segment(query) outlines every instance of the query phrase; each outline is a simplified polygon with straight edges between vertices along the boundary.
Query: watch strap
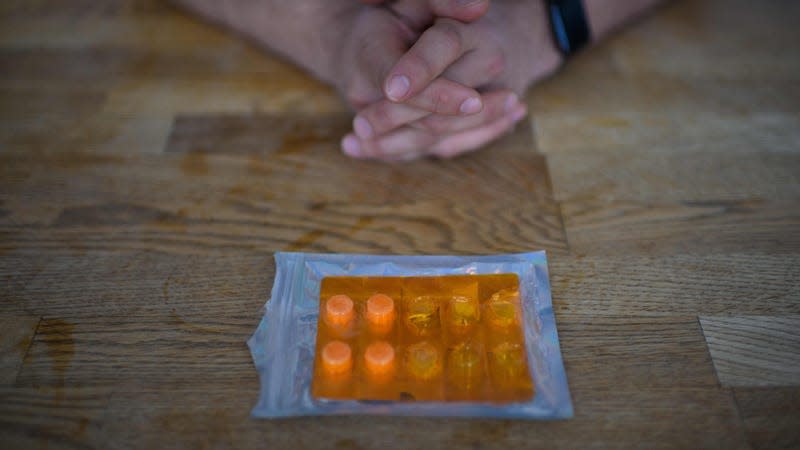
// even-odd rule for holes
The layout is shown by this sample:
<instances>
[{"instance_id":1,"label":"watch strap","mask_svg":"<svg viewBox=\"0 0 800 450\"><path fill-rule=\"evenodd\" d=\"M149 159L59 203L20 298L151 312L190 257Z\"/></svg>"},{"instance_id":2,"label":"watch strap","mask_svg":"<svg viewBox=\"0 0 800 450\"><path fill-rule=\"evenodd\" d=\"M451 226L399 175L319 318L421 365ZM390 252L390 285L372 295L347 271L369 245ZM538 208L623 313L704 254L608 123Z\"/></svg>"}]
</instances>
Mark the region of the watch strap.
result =
<instances>
[{"instance_id":1,"label":"watch strap","mask_svg":"<svg viewBox=\"0 0 800 450\"><path fill-rule=\"evenodd\" d=\"M587 45L589 41L589 29L582 0L547 0L547 8L552 30L556 44L563 55L568 57Z\"/></svg>"}]
</instances>

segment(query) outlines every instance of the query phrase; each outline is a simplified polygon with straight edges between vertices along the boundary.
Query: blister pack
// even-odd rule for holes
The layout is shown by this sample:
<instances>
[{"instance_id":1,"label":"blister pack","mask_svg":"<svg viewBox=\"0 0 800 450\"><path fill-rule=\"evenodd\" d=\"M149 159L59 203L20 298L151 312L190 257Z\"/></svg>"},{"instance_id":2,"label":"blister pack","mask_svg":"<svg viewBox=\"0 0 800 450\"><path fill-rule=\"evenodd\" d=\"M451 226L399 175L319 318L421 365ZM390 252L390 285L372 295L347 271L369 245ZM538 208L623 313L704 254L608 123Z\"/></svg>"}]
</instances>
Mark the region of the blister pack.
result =
<instances>
[{"instance_id":1,"label":"blister pack","mask_svg":"<svg viewBox=\"0 0 800 450\"><path fill-rule=\"evenodd\" d=\"M253 415L257 417L281 417L305 415L356 414L494 417L544 419L571 418L572 408L560 352L552 307L545 252L517 254L480 256L392 256L337 254L276 253L276 280L261 323L248 342L260 378L261 390Z\"/></svg>"}]
</instances>

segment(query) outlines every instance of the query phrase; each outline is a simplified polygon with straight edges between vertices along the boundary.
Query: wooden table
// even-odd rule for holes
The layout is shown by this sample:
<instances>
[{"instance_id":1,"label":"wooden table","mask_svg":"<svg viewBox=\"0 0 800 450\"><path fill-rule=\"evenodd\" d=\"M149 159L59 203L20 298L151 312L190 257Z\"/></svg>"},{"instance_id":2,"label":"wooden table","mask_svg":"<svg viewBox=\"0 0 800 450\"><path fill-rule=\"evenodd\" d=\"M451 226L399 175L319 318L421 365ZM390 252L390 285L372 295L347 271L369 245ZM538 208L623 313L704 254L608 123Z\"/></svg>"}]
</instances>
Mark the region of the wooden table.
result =
<instances>
[{"instance_id":1,"label":"wooden table","mask_svg":"<svg viewBox=\"0 0 800 450\"><path fill-rule=\"evenodd\" d=\"M289 65L154 0L4 1L0 10L0 448L205 448L564 447L674 447L767 448L800 446L800 56L800 3L789 1L679 1L571 62L558 76L534 88L527 99L533 116L511 135L480 152L455 160L392 165L348 160L336 148L351 117L335 93ZM555 313L575 410L572 421L544 422L410 418L334 417L265 421L248 417L259 387L245 342L257 324L274 276L273 253L280 250L416 254L482 254L547 249L549 254Z\"/></svg>"}]
</instances>

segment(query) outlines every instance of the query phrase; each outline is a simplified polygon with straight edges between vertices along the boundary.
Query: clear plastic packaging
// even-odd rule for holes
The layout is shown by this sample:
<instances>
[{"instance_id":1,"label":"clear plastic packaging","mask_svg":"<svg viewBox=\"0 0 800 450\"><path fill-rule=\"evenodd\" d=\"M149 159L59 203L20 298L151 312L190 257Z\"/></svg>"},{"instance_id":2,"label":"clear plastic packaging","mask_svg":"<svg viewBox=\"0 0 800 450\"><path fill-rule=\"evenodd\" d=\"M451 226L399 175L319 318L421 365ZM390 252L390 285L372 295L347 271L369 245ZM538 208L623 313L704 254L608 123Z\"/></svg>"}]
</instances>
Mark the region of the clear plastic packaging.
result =
<instances>
[{"instance_id":1,"label":"clear plastic packaging","mask_svg":"<svg viewBox=\"0 0 800 450\"><path fill-rule=\"evenodd\" d=\"M277 417L336 414L454 416L553 419L572 417L572 406L560 352L552 307L545 252L483 256L392 256L337 254L276 253L277 269L271 297L262 321L248 343L260 377L261 391L252 415L259 417Z\"/></svg>"}]
</instances>

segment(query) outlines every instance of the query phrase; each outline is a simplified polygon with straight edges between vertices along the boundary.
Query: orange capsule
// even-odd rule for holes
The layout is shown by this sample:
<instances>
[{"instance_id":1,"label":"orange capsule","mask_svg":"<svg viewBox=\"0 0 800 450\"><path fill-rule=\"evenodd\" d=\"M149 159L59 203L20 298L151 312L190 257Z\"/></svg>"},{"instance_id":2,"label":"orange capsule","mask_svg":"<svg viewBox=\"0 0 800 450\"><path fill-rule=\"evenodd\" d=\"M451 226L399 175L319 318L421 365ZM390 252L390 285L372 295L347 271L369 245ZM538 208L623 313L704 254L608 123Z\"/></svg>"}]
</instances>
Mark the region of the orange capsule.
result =
<instances>
[{"instance_id":1,"label":"orange capsule","mask_svg":"<svg viewBox=\"0 0 800 450\"><path fill-rule=\"evenodd\" d=\"M384 341L377 341L368 346L364 354L365 367L369 375L376 378L383 379L391 376L395 370L395 352L393 347L388 343Z\"/></svg>"},{"instance_id":2,"label":"orange capsule","mask_svg":"<svg viewBox=\"0 0 800 450\"><path fill-rule=\"evenodd\" d=\"M354 316L354 305L352 299L346 295L334 295L327 300L325 304L325 312L324 314L326 323L333 327L340 328L346 328L352 324Z\"/></svg>"},{"instance_id":3,"label":"orange capsule","mask_svg":"<svg viewBox=\"0 0 800 450\"><path fill-rule=\"evenodd\" d=\"M326 344L323 348L321 355L322 366L325 372L330 375L341 375L350 372L352 368L352 352L350 346L344 342L335 340Z\"/></svg>"},{"instance_id":4,"label":"orange capsule","mask_svg":"<svg viewBox=\"0 0 800 450\"><path fill-rule=\"evenodd\" d=\"M382 334L388 333L392 328L396 316L394 302L392 298L384 294L379 293L372 296L367 300L366 309L366 318L371 331L375 333Z\"/></svg>"}]
</instances>

